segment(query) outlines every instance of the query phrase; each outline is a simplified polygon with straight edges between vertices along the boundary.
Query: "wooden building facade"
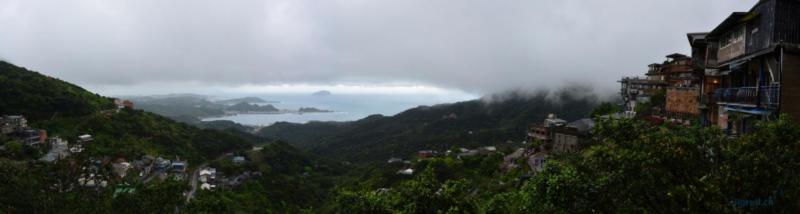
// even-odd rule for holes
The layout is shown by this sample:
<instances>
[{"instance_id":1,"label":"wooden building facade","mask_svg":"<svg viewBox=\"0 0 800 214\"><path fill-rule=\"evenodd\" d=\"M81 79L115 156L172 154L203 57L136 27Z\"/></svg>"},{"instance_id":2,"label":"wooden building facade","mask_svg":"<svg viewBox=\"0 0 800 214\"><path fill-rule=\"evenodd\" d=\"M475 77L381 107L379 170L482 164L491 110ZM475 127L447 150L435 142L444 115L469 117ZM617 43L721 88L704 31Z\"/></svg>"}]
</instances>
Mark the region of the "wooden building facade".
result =
<instances>
[{"instance_id":1,"label":"wooden building facade","mask_svg":"<svg viewBox=\"0 0 800 214\"><path fill-rule=\"evenodd\" d=\"M698 120L704 125L717 125L733 134L748 132L758 120L772 119L781 114L791 115L795 120L800 120L800 0L760 0L748 12L734 12L721 23L709 32L688 33L687 37L691 46L691 56L672 54L667 56L668 60L661 64L650 64L646 79L632 78L623 78L621 95L629 111L635 109L635 101L640 101L647 96L646 91L666 90L664 113L656 116L683 121Z\"/></svg>"},{"instance_id":2,"label":"wooden building facade","mask_svg":"<svg viewBox=\"0 0 800 214\"><path fill-rule=\"evenodd\" d=\"M701 99L701 105L706 104L707 121L714 122L722 128L735 133L747 132L758 120L774 118L780 113L785 113L800 119L800 98L800 79L800 57L797 50L800 43L800 0L761 0L748 12L734 12L706 36L705 68L702 94L712 94L715 106L711 107ZM707 114L716 112L716 116L707 116Z\"/></svg>"}]
</instances>

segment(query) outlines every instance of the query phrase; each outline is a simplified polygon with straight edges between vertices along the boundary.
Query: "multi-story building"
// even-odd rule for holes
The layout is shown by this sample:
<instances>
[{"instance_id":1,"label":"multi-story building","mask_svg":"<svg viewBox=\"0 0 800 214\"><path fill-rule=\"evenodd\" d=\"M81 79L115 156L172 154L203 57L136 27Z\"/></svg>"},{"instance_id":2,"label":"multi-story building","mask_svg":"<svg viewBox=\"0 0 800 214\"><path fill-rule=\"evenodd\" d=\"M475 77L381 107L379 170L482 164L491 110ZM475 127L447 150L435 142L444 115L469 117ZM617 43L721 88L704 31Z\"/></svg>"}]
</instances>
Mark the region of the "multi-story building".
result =
<instances>
[{"instance_id":1,"label":"multi-story building","mask_svg":"<svg viewBox=\"0 0 800 214\"><path fill-rule=\"evenodd\" d=\"M707 39L709 33L688 33L687 36L689 42L692 49L692 67L696 72L701 74L699 100L698 108L700 112L698 117L699 121L702 125L709 125L717 123L718 107L714 99L714 91L719 87L720 83L719 75L717 74L715 69L705 69L708 67L708 63L715 63L708 60L717 58L715 57L709 58L710 55L716 54L715 49L709 48L714 44Z\"/></svg>"},{"instance_id":2,"label":"multi-story building","mask_svg":"<svg viewBox=\"0 0 800 214\"><path fill-rule=\"evenodd\" d=\"M648 80L655 81L661 81L666 83L667 82L668 74L666 74L662 68L662 64L657 63L653 63L653 64L648 65L648 71L646 74Z\"/></svg>"},{"instance_id":3,"label":"multi-story building","mask_svg":"<svg viewBox=\"0 0 800 214\"><path fill-rule=\"evenodd\" d=\"M691 65L692 63L692 59L685 55L677 53L666 55L667 59L661 66L662 72L663 73L669 76L666 80L670 86L677 87L683 87L694 86L699 81L700 77L694 73L694 70Z\"/></svg>"},{"instance_id":4,"label":"multi-story building","mask_svg":"<svg viewBox=\"0 0 800 214\"><path fill-rule=\"evenodd\" d=\"M689 121L698 117L700 113L699 109L700 81L702 78L702 73L693 68L693 58L680 54L676 53L665 56L669 59L662 64L662 73L669 75L667 81L669 85L666 90L665 111L663 115L666 119L685 121Z\"/></svg>"},{"instance_id":5,"label":"multi-story building","mask_svg":"<svg viewBox=\"0 0 800 214\"><path fill-rule=\"evenodd\" d=\"M579 150L589 142L591 138L591 131L595 125L594 120L586 118L568 123L566 126L556 127L552 130L552 136L553 152L574 152Z\"/></svg>"},{"instance_id":6,"label":"multi-story building","mask_svg":"<svg viewBox=\"0 0 800 214\"><path fill-rule=\"evenodd\" d=\"M555 152L570 152L579 150L582 146L588 142L590 138L590 133L594 126L595 125L593 120L588 118L575 121L568 123L564 120L557 118L555 114L549 114L547 118L541 123L531 125L528 136L530 142L536 141L543 142L539 151L548 151L552 149Z\"/></svg>"},{"instance_id":7,"label":"multi-story building","mask_svg":"<svg viewBox=\"0 0 800 214\"><path fill-rule=\"evenodd\" d=\"M654 64L649 66L648 77L644 78L640 77L625 77L620 80L621 86L621 91L620 93L624 103L624 110L628 112L632 112L636 111L636 107L638 104L650 102L651 98L662 91L667 87L668 83L666 80L669 76L662 72L660 66Z\"/></svg>"},{"instance_id":8,"label":"multi-story building","mask_svg":"<svg viewBox=\"0 0 800 214\"><path fill-rule=\"evenodd\" d=\"M564 126L568 123L564 120L557 118L556 114L549 114L547 118L541 123L531 125L528 132L528 142L540 141L546 144L552 143L553 135L552 129L556 127L560 127Z\"/></svg>"},{"instance_id":9,"label":"multi-story building","mask_svg":"<svg viewBox=\"0 0 800 214\"><path fill-rule=\"evenodd\" d=\"M717 117L710 117L708 121L715 121L722 128L735 133L747 132L756 121L773 118L782 113L786 113L795 118L800 118L800 60L800 1L792 0L760 0L749 12L735 12L705 36L706 46L704 91L709 94L713 88L713 99L716 109L710 108L707 113L717 112Z\"/></svg>"},{"instance_id":10,"label":"multi-story building","mask_svg":"<svg viewBox=\"0 0 800 214\"><path fill-rule=\"evenodd\" d=\"M8 116L0 117L0 126L2 126L3 132L5 134L22 131L28 127L28 122L24 116L18 115L12 115Z\"/></svg>"},{"instance_id":11,"label":"multi-story building","mask_svg":"<svg viewBox=\"0 0 800 214\"><path fill-rule=\"evenodd\" d=\"M114 99L113 101L115 105L116 105L118 109L125 109L125 108L129 109L133 109L134 105L135 104L131 101L130 100Z\"/></svg>"}]
</instances>

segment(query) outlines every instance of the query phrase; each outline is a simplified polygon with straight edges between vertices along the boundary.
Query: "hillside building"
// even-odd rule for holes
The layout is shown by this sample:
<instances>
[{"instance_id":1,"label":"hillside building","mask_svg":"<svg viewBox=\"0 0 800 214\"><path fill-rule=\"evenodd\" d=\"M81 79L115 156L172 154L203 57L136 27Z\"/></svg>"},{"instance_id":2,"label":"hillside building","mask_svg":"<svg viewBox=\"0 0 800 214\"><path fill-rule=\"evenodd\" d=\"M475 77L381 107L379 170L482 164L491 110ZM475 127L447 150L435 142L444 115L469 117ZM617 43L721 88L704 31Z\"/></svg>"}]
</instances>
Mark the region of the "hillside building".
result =
<instances>
[{"instance_id":1,"label":"hillside building","mask_svg":"<svg viewBox=\"0 0 800 214\"><path fill-rule=\"evenodd\" d=\"M135 104L131 101L130 100L114 99L113 101L117 109L133 109L134 105Z\"/></svg>"},{"instance_id":2,"label":"hillside building","mask_svg":"<svg viewBox=\"0 0 800 214\"><path fill-rule=\"evenodd\" d=\"M553 137L552 148L553 152L576 152L591 140L591 130L594 128L595 124L593 120L588 118L571 122L564 126L553 129Z\"/></svg>"},{"instance_id":3,"label":"hillside building","mask_svg":"<svg viewBox=\"0 0 800 214\"><path fill-rule=\"evenodd\" d=\"M539 141L545 143L550 143L552 140L552 132L553 128L560 127L566 125L566 121L558 118L555 114L549 114L547 118L541 123L531 125L528 132L527 137L528 142Z\"/></svg>"},{"instance_id":4,"label":"hillside building","mask_svg":"<svg viewBox=\"0 0 800 214\"><path fill-rule=\"evenodd\" d=\"M38 160L45 162L54 162L61 159L68 157L70 154L68 148L68 142L57 137L53 137L48 140L50 147L50 151Z\"/></svg>"},{"instance_id":5,"label":"hillside building","mask_svg":"<svg viewBox=\"0 0 800 214\"><path fill-rule=\"evenodd\" d=\"M682 54L675 53L667 56L668 60L663 63L662 68L663 72L669 75L668 81L668 85L665 96L665 110L662 116L666 119L675 120L685 122L698 118L700 114L699 107L700 83L702 77L702 73L694 68L692 58Z\"/></svg>"},{"instance_id":6,"label":"hillside building","mask_svg":"<svg viewBox=\"0 0 800 214\"><path fill-rule=\"evenodd\" d=\"M767 120L784 113L796 118L800 118L800 61L800 2L793 0L760 0L749 12L734 12L706 35L706 45L704 94L713 94L713 107L706 110L705 120L716 124L733 134L748 132L758 120Z\"/></svg>"},{"instance_id":7,"label":"hillside building","mask_svg":"<svg viewBox=\"0 0 800 214\"><path fill-rule=\"evenodd\" d=\"M22 132L28 128L28 123L27 119L23 116L19 115L9 115L0 117L0 134L4 134L6 135L11 134L15 132Z\"/></svg>"},{"instance_id":8,"label":"hillside building","mask_svg":"<svg viewBox=\"0 0 800 214\"><path fill-rule=\"evenodd\" d=\"M644 103L649 103L652 97L663 91L667 87L669 75L665 74L662 70L660 64L652 64L648 66L647 77L625 77L618 81L621 85L621 89L620 94L624 103L623 110L627 112L635 112L639 104Z\"/></svg>"}]
</instances>

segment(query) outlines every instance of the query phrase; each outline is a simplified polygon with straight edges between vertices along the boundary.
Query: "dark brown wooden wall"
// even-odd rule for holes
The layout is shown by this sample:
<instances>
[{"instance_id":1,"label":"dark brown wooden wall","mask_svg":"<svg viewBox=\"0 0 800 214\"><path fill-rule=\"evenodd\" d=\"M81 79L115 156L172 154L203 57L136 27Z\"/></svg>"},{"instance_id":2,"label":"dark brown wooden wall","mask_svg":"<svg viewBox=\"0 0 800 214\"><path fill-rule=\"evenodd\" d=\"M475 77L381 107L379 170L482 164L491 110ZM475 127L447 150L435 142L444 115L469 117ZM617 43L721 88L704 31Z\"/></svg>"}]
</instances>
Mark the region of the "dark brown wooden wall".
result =
<instances>
[{"instance_id":1,"label":"dark brown wooden wall","mask_svg":"<svg viewBox=\"0 0 800 214\"><path fill-rule=\"evenodd\" d=\"M758 52L772 46L773 42L772 40L774 31L774 24L776 9L776 1L765 1L752 10L751 14L757 14L757 17L755 17L746 24L746 42L745 40L746 48L746 54L750 54ZM753 30L757 28L757 31Z\"/></svg>"},{"instance_id":2,"label":"dark brown wooden wall","mask_svg":"<svg viewBox=\"0 0 800 214\"><path fill-rule=\"evenodd\" d=\"M777 0L777 5L774 40L777 42L784 42L796 44L800 44L800 0Z\"/></svg>"},{"instance_id":3,"label":"dark brown wooden wall","mask_svg":"<svg viewBox=\"0 0 800 214\"><path fill-rule=\"evenodd\" d=\"M793 117L796 120L800 120L800 54L788 53L787 51L784 55L783 70L783 78L781 81L781 96L780 100L781 104L780 107L781 113L786 113Z\"/></svg>"}]
</instances>

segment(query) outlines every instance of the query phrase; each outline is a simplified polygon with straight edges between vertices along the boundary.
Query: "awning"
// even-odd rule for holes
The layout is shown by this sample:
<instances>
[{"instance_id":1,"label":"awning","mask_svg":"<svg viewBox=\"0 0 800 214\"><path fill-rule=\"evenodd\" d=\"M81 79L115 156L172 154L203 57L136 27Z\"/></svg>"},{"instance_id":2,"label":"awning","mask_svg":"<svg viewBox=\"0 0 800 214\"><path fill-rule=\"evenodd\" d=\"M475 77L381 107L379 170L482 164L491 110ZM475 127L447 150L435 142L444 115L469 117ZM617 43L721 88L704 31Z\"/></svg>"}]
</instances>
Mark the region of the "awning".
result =
<instances>
[{"instance_id":1,"label":"awning","mask_svg":"<svg viewBox=\"0 0 800 214\"><path fill-rule=\"evenodd\" d=\"M727 75L731 73L731 71L729 67L724 67L720 68L706 68L704 72L705 74L705 76L722 76Z\"/></svg>"},{"instance_id":2,"label":"awning","mask_svg":"<svg viewBox=\"0 0 800 214\"><path fill-rule=\"evenodd\" d=\"M744 59L746 60L741 60L730 64L730 70L732 71L739 70L742 66L743 65L749 61L749 59Z\"/></svg>"},{"instance_id":3,"label":"awning","mask_svg":"<svg viewBox=\"0 0 800 214\"><path fill-rule=\"evenodd\" d=\"M744 113L756 115L759 115L768 116L772 114L772 113L773 112L768 110L755 108L756 109L743 109L739 108L725 107L725 111Z\"/></svg>"}]
</instances>

